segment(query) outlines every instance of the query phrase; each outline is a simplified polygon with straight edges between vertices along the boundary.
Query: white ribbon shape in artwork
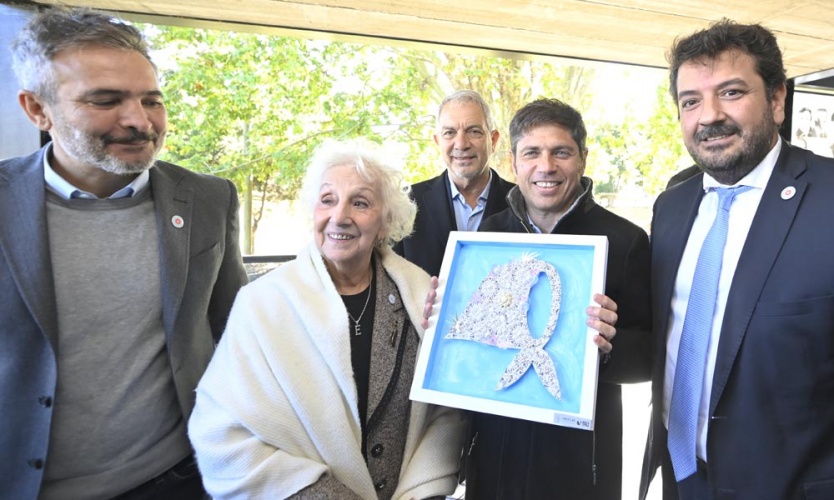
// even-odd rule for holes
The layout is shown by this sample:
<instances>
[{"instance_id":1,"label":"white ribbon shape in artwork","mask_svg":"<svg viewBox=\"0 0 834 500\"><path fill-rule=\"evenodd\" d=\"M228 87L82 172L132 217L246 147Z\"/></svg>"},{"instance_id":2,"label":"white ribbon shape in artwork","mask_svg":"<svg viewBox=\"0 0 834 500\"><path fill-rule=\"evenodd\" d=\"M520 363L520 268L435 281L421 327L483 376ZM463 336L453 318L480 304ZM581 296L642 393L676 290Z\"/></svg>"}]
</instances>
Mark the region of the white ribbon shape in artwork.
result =
<instances>
[{"instance_id":1,"label":"white ribbon shape in artwork","mask_svg":"<svg viewBox=\"0 0 834 500\"><path fill-rule=\"evenodd\" d=\"M559 273L552 264L536 258L536 254L523 254L520 259L496 266L482 281L461 315L455 319L445 339L468 340L505 349L521 349L520 353L509 364L497 385L496 390L502 390L517 382L532 365L545 388L557 399L561 399L561 391L553 360L544 349L554 332L560 310L562 288ZM549 280L551 295L550 315L543 332L538 338L533 337L528 324L529 294L543 272Z\"/></svg>"}]
</instances>

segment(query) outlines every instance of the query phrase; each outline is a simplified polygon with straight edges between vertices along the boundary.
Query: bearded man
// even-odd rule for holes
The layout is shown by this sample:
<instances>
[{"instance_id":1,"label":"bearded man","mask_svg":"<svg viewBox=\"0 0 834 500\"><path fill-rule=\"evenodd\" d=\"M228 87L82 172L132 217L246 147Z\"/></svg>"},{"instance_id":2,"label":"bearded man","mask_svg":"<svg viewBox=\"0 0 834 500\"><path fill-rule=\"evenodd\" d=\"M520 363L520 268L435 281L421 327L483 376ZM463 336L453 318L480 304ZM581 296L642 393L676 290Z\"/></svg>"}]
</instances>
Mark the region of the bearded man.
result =
<instances>
[{"instance_id":1,"label":"bearded man","mask_svg":"<svg viewBox=\"0 0 834 500\"><path fill-rule=\"evenodd\" d=\"M702 172L664 192L656 200L651 234L653 334L653 413L640 494L643 499L659 464L663 466L663 499L775 499L834 498L834 267L830 253L834 242L834 202L834 161L787 143L777 132L785 118L786 78L781 52L773 33L759 25L741 25L725 19L676 42L670 53L670 92L677 103L684 143Z\"/></svg>"},{"instance_id":2,"label":"bearded man","mask_svg":"<svg viewBox=\"0 0 834 500\"><path fill-rule=\"evenodd\" d=\"M32 124L51 135L52 141L32 155L0 161L0 407L4 408L0 417L0 499L63 498L198 499L205 495L186 433L186 423L194 406L196 385L206 368L239 288L247 281L238 246L237 195L231 182L191 172L155 159L163 144L167 123L163 94L144 39L137 29L110 16L85 9L48 9L34 16L12 44L13 63L21 88L18 100Z\"/></svg>"}]
</instances>

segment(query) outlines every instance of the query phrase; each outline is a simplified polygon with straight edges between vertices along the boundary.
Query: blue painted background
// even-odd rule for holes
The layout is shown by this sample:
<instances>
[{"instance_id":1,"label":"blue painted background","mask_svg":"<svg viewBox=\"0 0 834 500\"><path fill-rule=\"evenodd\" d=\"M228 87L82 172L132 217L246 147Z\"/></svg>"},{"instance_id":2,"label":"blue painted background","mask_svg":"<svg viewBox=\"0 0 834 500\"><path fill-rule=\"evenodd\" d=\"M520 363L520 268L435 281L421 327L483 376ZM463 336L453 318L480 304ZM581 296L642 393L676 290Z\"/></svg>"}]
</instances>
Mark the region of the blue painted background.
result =
<instances>
[{"instance_id":1,"label":"blue painted background","mask_svg":"<svg viewBox=\"0 0 834 500\"><path fill-rule=\"evenodd\" d=\"M591 297L590 282L593 268L594 246L544 244L538 245L511 243L458 241L448 278L437 328L423 387L427 389L574 413L579 412L587 331L585 310ZM445 338L456 316L461 314L483 279L494 266L520 259L524 253L535 253L536 257L553 265L559 272L562 284L561 309L554 333L545 348L553 360L562 391L562 400L557 400L545 389L532 366L518 382L503 390L495 390L503 373L520 350L499 348L467 340L454 340ZM531 290L528 320L533 337L540 337L550 312L550 291L547 277L542 273Z\"/></svg>"}]
</instances>

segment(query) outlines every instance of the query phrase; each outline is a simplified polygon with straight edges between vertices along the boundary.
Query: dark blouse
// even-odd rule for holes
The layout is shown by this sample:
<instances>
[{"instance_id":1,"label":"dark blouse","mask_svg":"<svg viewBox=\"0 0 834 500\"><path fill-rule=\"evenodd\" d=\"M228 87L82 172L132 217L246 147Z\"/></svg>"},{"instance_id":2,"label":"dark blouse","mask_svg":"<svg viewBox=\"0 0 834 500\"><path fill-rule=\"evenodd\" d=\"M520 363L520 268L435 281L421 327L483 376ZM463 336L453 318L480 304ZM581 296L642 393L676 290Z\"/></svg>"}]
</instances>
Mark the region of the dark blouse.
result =
<instances>
[{"instance_id":1,"label":"dark blouse","mask_svg":"<svg viewBox=\"0 0 834 500\"><path fill-rule=\"evenodd\" d=\"M374 278L368 288L358 294L341 296L349 315L348 319L351 350L351 359L355 383L357 387L358 409L362 433L362 448L363 456L366 455L366 429L371 353L376 299L375 272ZM356 336L356 323L354 319L359 320L361 334Z\"/></svg>"}]
</instances>

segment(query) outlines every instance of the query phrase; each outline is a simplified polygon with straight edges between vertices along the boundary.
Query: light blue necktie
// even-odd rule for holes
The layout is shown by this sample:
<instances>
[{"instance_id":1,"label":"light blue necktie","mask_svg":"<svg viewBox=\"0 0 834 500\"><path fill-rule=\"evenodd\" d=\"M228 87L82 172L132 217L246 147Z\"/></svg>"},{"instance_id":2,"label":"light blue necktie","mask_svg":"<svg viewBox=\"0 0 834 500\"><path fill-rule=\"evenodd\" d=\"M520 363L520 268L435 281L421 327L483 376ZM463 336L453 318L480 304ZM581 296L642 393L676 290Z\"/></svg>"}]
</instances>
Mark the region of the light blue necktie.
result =
<instances>
[{"instance_id":1,"label":"light blue necktie","mask_svg":"<svg viewBox=\"0 0 834 500\"><path fill-rule=\"evenodd\" d=\"M688 301L679 347L669 414L668 445L676 480L679 482L696 472L696 446L698 418L707 351L718 293L718 288L725 244L727 238L730 206L737 195L750 189L750 185L732 188L714 188L719 197L716 217L703 243L698 258Z\"/></svg>"}]
</instances>

